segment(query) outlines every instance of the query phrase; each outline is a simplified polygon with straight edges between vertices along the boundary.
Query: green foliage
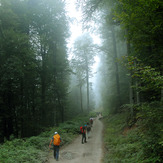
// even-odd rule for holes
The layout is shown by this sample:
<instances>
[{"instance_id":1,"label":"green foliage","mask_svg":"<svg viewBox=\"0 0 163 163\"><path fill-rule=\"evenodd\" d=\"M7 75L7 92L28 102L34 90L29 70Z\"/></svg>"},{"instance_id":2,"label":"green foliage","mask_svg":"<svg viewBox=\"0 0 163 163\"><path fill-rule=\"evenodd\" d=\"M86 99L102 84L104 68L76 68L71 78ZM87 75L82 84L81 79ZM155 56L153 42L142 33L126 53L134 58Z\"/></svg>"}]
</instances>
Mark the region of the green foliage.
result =
<instances>
[{"instance_id":1,"label":"green foliage","mask_svg":"<svg viewBox=\"0 0 163 163\"><path fill-rule=\"evenodd\" d=\"M156 43L155 36L157 36L159 40L161 36L157 35L162 31L158 31L159 29L162 30L161 11L161 7L162 3L161 0L148 1L144 0L135 0L134 2L127 0L118 0L118 2L115 6L114 13L115 17L113 18L118 21L122 24L122 26L129 30L129 35L128 37L132 40L134 44L137 48L141 48L145 47L150 44L154 44ZM150 40L148 39L151 38Z\"/></svg>"},{"instance_id":2,"label":"green foliage","mask_svg":"<svg viewBox=\"0 0 163 163\"><path fill-rule=\"evenodd\" d=\"M130 57L124 56L123 59L125 59L124 64L131 72L132 70L132 76L130 77L136 78L141 82L138 84L143 86L139 86L139 89L143 91L150 89L156 90L159 89L163 88L163 77L160 72L159 72L154 68L150 67L152 66L147 66L142 63L137 57L129 56Z\"/></svg>"},{"instance_id":3,"label":"green foliage","mask_svg":"<svg viewBox=\"0 0 163 163\"><path fill-rule=\"evenodd\" d=\"M80 126L85 124L89 119L89 115L85 116L84 114L83 116L79 116L74 119L73 120L62 123L57 127L53 128L49 128L47 131L43 132L38 136L33 136L29 138L19 139L15 139L11 141L7 141L2 145L0 145L0 162L3 163L23 162L30 163L36 163L45 162L48 156L48 152L49 152L48 146L52 137L53 136L55 131L56 131L60 134L62 139L61 146L68 144L77 136L79 135L80 127Z\"/></svg>"},{"instance_id":4,"label":"green foliage","mask_svg":"<svg viewBox=\"0 0 163 163\"><path fill-rule=\"evenodd\" d=\"M65 2L60 0L56 1L47 0L46 2L41 0L34 1L32 0L1 0L0 3L0 77L0 127L1 131L0 138L0 142L4 142L5 139L10 139L10 135L14 135L15 138L34 136L32 135L37 135L41 132L41 128L52 126L59 123L61 121L63 122L66 116L66 106L67 106L69 66L67 56L66 38L68 37L68 24L65 11Z\"/></svg>"},{"instance_id":5,"label":"green foliage","mask_svg":"<svg viewBox=\"0 0 163 163\"><path fill-rule=\"evenodd\" d=\"M90 118L91 117L96 117L96 112L92 111L89 113Z\"/></svg>"},{"instance_id":6,"label":"green foliage","mask_svg":"<svg viewBox=\"0 0 163 163\"><path fill-rule=\"evenodd\" d=\"M101 57L102 67L101 65L102 87L103 105L109 113L116 108L116 104L120 101L116 101L115 86L116 82L114 76L117 72L121 76L128 76L123 71L115 72L113 56L113 49L111 49L111 23L117 30L115 30L115 34L119 36L120 32L123 36L121 38L124 43L122 48L125 49L122 55L128 55L125 65L129 69L128 81L121 78L120 83L120 87L124 91L119 93L124 97L130 97L130 101L132 105L125 106L121 111L125 110L125 117L124 114L114 116L109 120L105 117L106 125L105 138L106 149L108 153L104 162L136 162L163 162L162 152L163 136L162 130L163 126L162 118L162 103L156 102L148 104L148 103L140 105L140 102L149 101L160 100L162 96L161 94L163 87L163 79L162 72L163 66L162 45L163 27L162 14L163 16L162 7L162 0L100 0L86 0L78 3L82 3L83 9L84 17L91 17L98 9L102 11L99 15L101 14L100 18L104 27L101 31L103 40L103 47L100 48L105 54ZM125 135L122 131L124 130L124 126L128 127ZM116 43L120 41L121 37L116 37ZM116 50L118 51L121 47L118 45ZM129 92L129 83L132 87ZM123 99L122 105L127 102ZM139 105L133 105L133 103L139 103Z\"/></svg>"},{"instance_id":7,"label":"green foliage","mask_svg":"<svg viewBox=\"0 0 163 163\"><path fill-rule=\"evenodd\" d=\"M114 115L105 118L105 129L104 134L106 151L109 153L105 155L104 162L119 162L121 159L121 162L129 162L127 163L134 162L132 163L141 162L163 162L162 152L163 148L162 144L163 138L163 134L162 130L163 126L163 118L162 103L158 102L153 102L149 104L146 103L141 105L135 105L133 106L129 105L125 105L123 109L121 114ZM129 112L130 107L134 108L134 113L132 117Z\"/></svg>"},{"instance_id":8,"label":"green foliage","mask_svg":"<svg viewBox=\"0 0 163 163\"><path fill-rule=\"evenodd\" d=\"M153 102L149 104L144 104L139 107L138 106L139 113L137 114L137 118L140 119L141 119L139 123L141 123L140 126L141 135L142 145L144 153L146 160L146 162L150 161L151 162L162 162L163 160L162 153L163 147L161 143L163 140L163 134L162 130L163 126L163 112L162 108L163 104L159 102Z\"/></svg>"},{"instance_id":9,"label":"green foliage","mask_svg":"<svg viewBox=\"0 0 163 163\"><path fill-rule=\"evenodd\" d=\"M137 117L136 116L138 111L137 107L140 105L132 104L123 104L125 105L121 106L121 111L126 113L126 121L127 125L129 128L133 126L137 121Z\"/></svg>"},{"instance_id":10,"label":"green foliage","mask_svg":"<svg viewBox=\"0 0 163 163\"><path fill-rule=\"evenodd\" d=\"M41 151L40 149L33 146L33 144L29 144L32 142L28 142L27 144L26 140L18 139L16 139L12 141L8 141L4 144L0 146L0 162L5 163L21 162L32 163L37 163L42 162L46 160L46 153L45 151Z\"/></svg>"},{"instance_id":11,"label":"green foliage","mask_svg":"<svg viewBox=\"0 0 163 163\"><path fill-rule=\"evenodd\" d=\"M126 123L126 121L127 115L123 113L121 114L119 114L112 116L107 117L107 120L105 117L105 129L104 134L105 140L105 150L106 150L104 158L104 162L109 162L113 163L120 162L128 163L132 162L135 163L139 162L141 157L142 157L143 152L141 149L141 144L139 141L139 136L137 133L137 129L134 129L125 131Z\"/></svg>"}]
</instances>

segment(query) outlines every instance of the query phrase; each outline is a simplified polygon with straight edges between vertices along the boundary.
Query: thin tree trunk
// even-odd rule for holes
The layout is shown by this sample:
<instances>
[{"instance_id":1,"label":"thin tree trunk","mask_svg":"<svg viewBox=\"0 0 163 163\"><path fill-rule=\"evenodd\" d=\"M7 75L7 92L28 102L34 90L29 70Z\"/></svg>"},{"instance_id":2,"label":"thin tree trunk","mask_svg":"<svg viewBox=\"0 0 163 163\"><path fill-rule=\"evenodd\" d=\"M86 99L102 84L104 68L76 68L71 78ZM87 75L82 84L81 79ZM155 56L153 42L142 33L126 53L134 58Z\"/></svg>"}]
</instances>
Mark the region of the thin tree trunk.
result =
<instances>
[{"instance_id":1,"label":"thin tree trunk","mask_svg":"<svg viewBox=\"0 0 163 163\"><path fill-rule=\"evenodd\" d=\"M59 107L61 115L61 121L63 124L64 120L64 111L63 104L62 104L60 96L58 90L57 93L57 97L58 101L57 99Z\"/></svg>"},{"instance_id":2,"label":"thin tree trunk","mask_svg":"<svg viewBox=\"0 0 163 163\"><path fill-rule=\"evenodd\" d=\"M89 72L88 65L88 60L86 55L86 73L87 87L87 107L88 113L90 111L89 104L89 74L88 70Z\"/></svg>"},{"instance_id":3,"label":"thin tree trunk","mask_svg":"<svg viewBox=\"0 0 163 163\"><path fill-rule=\"evenodd\" d=\"M82 85L80 85L80 96L81 108L82 113L83 111L83 105L82 92Z\"/></svg>"},{"instance_id":4,"label":"thin tree trunk","mask_svg":"<svg viewBox=\"0 0 163 163\"><path fill-rule=\"evenodd\" d=\"M46 68L44 67L46 67L45 63L46 65L45 60L45 46L44 48L41 44L41 51L42 61L42 65L41 80L41 106L42 104L41 109L41 122L42 126L45 126L45 122L46 120L45 116L46 118L45 113L45 98L46 84L46 80L45 82L46 78L45 76L46 74Z\"/></svg>"},{"instance_id":5,"label":"thin tree trunk","mask_svg":"<svg viewBox=\"0 0 163 163\"><path fill-rule=\"evenodd\" d=\"M4 130L5 132L5 120L4 115L2 118L1 116L0 123L0 131L1 129L0 136L0 143L3 143L4 141L5 135ZM1 113L1 115L2 115L2 114Z\"/></svg>"},{"instance_id":6,"label":"thin tree trunk","mask_svg":"<svg viewBox=\"0 0 163 163\"><path fill-rule=\"evenodd\" d=\"M136 88L136 103L139 104L140 102L140 95L138 89L138 80L137 78L135 82ZM136 68L136 62L135 60L134 65Z\"/></svg>"},{"instance_id":7,"label":"thin tree trunk","mask_svg":"<svg viewBox=\"0 0 163 163\"><path fill-rule=\"evenodd\" d=\"M7 131L6 129L7 133L6 131L6 137L8 141L10 139L10 135L13 134L13 130L14 132L13 127L13 119L12 121L13 117L13 100L12 102L13 97L13 93L11 92L12 88L11 85L11 81L8 81L8 86L7 97L7 101L6 102L8 103L6 103L8 111L8 113L7 111L8 115L6 119L7 119L6 123L6 127Z\"/></svg>"},{"instance_id":8,"label":"thin tree trunk","mask_svg":"<svg viewBox=\"0 0 163 163\"><path fill-rule=\"evenodd\" d=\"M161 88L160 92L161 90L160 94L161 92L161 98L160 99L163 103L163 88ZM162 72L161 75L163 75L163 68L161 68L160 71Z\"/></svg>"},{"instance_id":9,"label":"thin tree trunk","mask_svg":"<svg viewBox=\"0 0 163 163\"><path fill-rule=\"evenodd\" d=\"M114 26L111 26L112 34L113 48L115 62L115 66L116 76L116 80L117 94L117 110L119 108L121 104L120 91L119 76L119 69L117 61L116 63L117 55L117 51L116 40L115 35Z\"/></svg>"},{"instance_id":10,"label":"thin tree trunk","mask_svg":"<svg viewBox=\"0 0 163 163\"><path fill-rule=\"evenodd\" d=\"M163 89L161 89L161 101L163 101Z\"/></svg>"},{"instance_id":11,"label":"thin tree trunk","mask_svg":"<svg viewBox=\"0 0 163 163\"><path fill-rule=\"evenodd\" d=\"M129 100L131 105L135 104L134 103L134 95L132 85L133 87L133 81L131 75L132 77L132 71L130 71L130 75L129 86ZM129 57L131 52L130 45L130 41L131 40L127 39L127 54ZM131 116L133 116L133 109L132 105L130 110ZM127 29L126 32L127 33L128 33Z\"/></svg>"},{"instance_id":12,"label":"thin tree trunk","mask_svg":"<svg viewBox=\"0 0 163 163\"><path fill-rule=\"evenodd\" d=\"M57 88L58 89L56 86L57 84L56 85L57 81L57 73L56 69L57 61L57 45L56 42L53 46L54 61L54 72L53 70L54 74L53 73L54 77L54 90L56 90L56 92L54 92L55 101L55 105L54 110L55 116L54 121L57 127L59 124L59 118L58 120L59 116L58 118L59 104L59 100L58 102L59 98L58 100L59 96Z\"/></svg>"},{"instance_id":13,"label":"thin tree trunk","mask_svg":"<svg viewBox=\"0 0 163 163\"><path fill-rule=\"evenodd\" d=\"M62 118L62 123L64 123L64 105L62 105L61 110L62 110L61 114Z\"/></svg>"},{"instance_id":14,"label":"thin tree trunk","mask_svg":"<svg viewBox=\"0 0 163 163\"><path fill-rule=\"evenodd\" d=\"M18 122L18 118L16 114L16 109L14 107L14 129L15 127L14 134L14 135L17 139L19 137L19 133Z\"/></svg>"},{"instance_id":15,"label":"thin tree trunk","mask_svg":"<svg viewBox=\"0 0 163 163\"><path fill-rule=\"evenodd\" d=\"M58 115L58 106L59 108L58 103L58 98L56 98L56 102L55 115L55 122L56 126L59 126Z\"/></svg>"},{"instance_id":16,"label":"thin tree trunk","mask_svg":"<svg viewBox=\"0 0 163 163\"><path fill-rule=\"evenodd\" d=\"M136 103L139 104L140 102L140 94L138 90L138 81L136 79L136 90L137 88L136 93Z\"/></svg>"}]
</instances>

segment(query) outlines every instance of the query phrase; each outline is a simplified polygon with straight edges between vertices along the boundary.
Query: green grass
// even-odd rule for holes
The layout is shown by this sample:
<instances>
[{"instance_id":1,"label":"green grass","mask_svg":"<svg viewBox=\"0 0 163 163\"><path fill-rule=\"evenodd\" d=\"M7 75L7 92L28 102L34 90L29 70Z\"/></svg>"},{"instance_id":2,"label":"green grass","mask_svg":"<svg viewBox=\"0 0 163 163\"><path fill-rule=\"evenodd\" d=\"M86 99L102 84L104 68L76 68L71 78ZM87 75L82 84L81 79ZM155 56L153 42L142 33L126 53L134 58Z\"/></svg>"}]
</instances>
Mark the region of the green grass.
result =
<instances>
[{"instance_id":1,"label":"green grass","mask_svg":"<svg viewBox=\"0 0 163 163\"><path fill-rule=\"evenodd\" d=\"M35 145L30 145L33 143L29 140L31 139L27 139L27 141L20 139L16 139L12 141L8 141L4 144L0 146L0 162L3 163L19 163L23 162L28 163L36 163L41 162L45 160L46 160L46 153L47 152L43 151ZM38 138L39 140L39 137Z\"/></svg>"},{"instance_id":2,"label":"green grass","mask_svg":"<svg viewBox=\"0 0 163 163\"><path fill-rule=\"evenodd\" d=\"M7 141L2 145L0 145L0 163L40 163L45 162L48 156L49 149L48 147L51 139L54 134L56 130L60 135L62 139L61 146L68 144L78 135L79 135L80 126L85 124L89 119L89 115L85 116L79 116L72 120L59 125L59 127L57 127L51 128L37 136L29 137L31 138L19 139L15 139L11 141Z\"/></svg>"},{"instance_id":3,"label":"green grass","mask_svg":"<svg viewBox=\"0 0 163 163\"><path fill-rule=\"evenodd\" d=\"M126 115L124 114L119 114L117 115L113 115L115 116L105 118L104 122L105 124L104 138L105 138L104 142L105 146L105 150L104 163L124 163L135 163L139 162L140 158L141 158L143 153L141 149L141 144L139 141L139 137L137 133L137 128L130 130L125 131L128 133L124 133L125 126L127 125L126 122Z\"/></svg>"},{"instance_id":4,"label":"green grass","mask_svg":"<svg viewBox=\"0 0 163 163\"><path fill-rule=\"evenodd\" d=\"M134 117L130 117L129 110L127 110L115 115L105 116L104 120L104 142L105 150L104 159L104 163L159 163L163 162L163 157L162 153L163 149L163 114L162 103L158 102L153 102L151 103L146 103L135 107L135 112ZM132 126L131 124L132 121Z\"/></svg>"}]
</instances>

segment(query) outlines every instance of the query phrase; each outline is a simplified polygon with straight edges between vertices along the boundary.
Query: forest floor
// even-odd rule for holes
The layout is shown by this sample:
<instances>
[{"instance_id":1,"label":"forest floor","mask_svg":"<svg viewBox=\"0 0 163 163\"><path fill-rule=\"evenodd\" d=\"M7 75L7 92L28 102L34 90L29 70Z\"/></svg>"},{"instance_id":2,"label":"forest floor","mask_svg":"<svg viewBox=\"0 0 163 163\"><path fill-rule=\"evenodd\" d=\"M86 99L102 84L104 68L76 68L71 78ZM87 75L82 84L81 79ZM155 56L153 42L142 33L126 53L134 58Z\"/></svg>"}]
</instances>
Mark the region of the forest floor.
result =
<instances>
[{"instance_id":1,"label":"forest floor","mask_svg":"<svg viewBox=\"0 0 163 163\"><path fill-rule=\"evenodd\" d=\"M97 117L94 121L93 125L92 130L90 133L90 135L89 140L87 136L87 143L81 144L82 135L79 136L70 144L61 148L60 149L59 162L62 163L100 163L102 162L103 154L102 139L103 135L102 133L103 129L103 125L101 121L98 119L101 117ZM51 163L58 162L54 159L53 155L53 151L51 149L49 156L48 162Z\"/></svg>"}]
</instances>

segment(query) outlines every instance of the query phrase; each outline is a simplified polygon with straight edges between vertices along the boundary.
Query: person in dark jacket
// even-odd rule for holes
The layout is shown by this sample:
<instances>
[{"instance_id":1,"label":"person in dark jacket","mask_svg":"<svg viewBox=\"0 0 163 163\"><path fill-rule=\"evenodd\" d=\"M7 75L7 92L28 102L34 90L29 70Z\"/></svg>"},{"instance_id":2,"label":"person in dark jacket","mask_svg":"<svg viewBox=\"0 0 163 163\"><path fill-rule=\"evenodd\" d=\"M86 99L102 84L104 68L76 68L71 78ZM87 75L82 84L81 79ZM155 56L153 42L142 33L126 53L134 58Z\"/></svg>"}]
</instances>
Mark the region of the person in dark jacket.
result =
<instances>
[{"instance_id":1,"label":"person in dark jacket","mask_svg":"<svg viewBox=\"0 0 163 163\"><path fill-rule=\"evenodd\" d=\"M91 130L91 126L88 122L87 125L87 136L89 140Z\"/></svg>"},{"instance_id":2,"label":"person in dark jacket","mask_svg":"<svg viewBox=\"0 0 163 163\"><path fill-rule=\"evenodd\" d=\"M83 144L87 142L86 139L86 127L88 126L84 125L82 128L82 144Z\"/></svg>"}]
</instances>

